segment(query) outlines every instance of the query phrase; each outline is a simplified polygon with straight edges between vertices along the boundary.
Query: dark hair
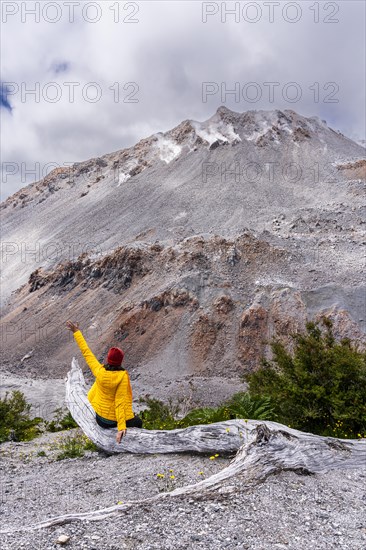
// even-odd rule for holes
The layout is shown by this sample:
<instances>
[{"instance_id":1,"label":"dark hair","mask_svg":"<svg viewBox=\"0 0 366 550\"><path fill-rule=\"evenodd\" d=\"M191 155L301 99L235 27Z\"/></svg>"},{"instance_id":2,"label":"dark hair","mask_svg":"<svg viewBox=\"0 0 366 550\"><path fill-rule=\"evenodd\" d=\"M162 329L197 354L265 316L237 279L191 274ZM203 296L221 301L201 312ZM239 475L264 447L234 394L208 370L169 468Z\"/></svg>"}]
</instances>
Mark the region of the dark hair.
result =
<instances>
[{"instance_id":1,"label":"dark hair","mask_svg":"<svg viewBox=\"0 0 366 550\"><path fill-rule=\"evenodd\" d=\"M114 365L110 365L107 363L103 365L106 370L111 371L123 371L126 369L121 365L118 366Z\"/></svg>"}]
</instances>

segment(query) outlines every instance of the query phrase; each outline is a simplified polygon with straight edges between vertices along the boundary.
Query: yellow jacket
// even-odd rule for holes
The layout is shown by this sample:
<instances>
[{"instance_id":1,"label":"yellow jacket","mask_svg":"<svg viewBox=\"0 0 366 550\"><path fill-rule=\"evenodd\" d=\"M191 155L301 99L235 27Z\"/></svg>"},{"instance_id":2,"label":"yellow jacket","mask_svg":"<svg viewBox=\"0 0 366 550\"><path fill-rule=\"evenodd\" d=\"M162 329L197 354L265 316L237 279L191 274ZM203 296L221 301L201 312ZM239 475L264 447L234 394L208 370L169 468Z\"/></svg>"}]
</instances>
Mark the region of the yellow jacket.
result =
<instances>
[{"instance_id":1,"label":"yellow jacket","mask_svg":"<svg viewBox=\"0 0 366 550\"><path fill-rule=\"evenodd\" d=\"M108 371L104 367L96 358L90 349L83 336L80 330L73 333L76 341L88 365L96 378L94 383L88 393L88 399L96 413L102 417L111 420L117 421L118 425L118 430L122 430L126 429L126 421L134 417L132 406L132 391L129 376L126 370L118 371Z\"/></svg>"}]
</instances>

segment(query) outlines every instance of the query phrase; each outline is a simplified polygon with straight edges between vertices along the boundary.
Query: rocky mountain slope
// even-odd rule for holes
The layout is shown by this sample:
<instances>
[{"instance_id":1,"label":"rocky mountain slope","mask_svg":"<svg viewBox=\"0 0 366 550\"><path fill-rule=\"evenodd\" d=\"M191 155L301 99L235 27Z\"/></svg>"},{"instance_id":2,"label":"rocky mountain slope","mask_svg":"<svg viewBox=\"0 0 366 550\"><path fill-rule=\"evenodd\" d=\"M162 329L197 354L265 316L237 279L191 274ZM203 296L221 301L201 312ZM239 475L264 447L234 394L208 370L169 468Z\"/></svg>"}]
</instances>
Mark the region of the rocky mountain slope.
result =
<instances>
[{"instance_id":1,"label":"rocky mountain slope","mask_svg":"<svg viewBox=\"0 0 366 550\"><path fill-rule=\"evenodd\" d=\"M237 380L241 373L255 368L262 353L268 354L268 339L276 334L289 339L290 332L303 329L306 320L328 313L334 321L336 334L365 341L366 297L364 278L366 150L316 117L305 118L291 110L233 112L223 106L206 122L187 120L168 132L155 134L129 148L54 171L41 181L21 189L2 204L3 233L2 318L3 364L7 370L35 377L60 377L67 372L76 345L63 327L67 317L78 321L101 361L110 345L120 345L126 352L126 366L131 367L141 389L169 388L169 393L177 391L176 381L204 377L208 386L218 387L222 378Z\"/></svg>"}]
</instances>

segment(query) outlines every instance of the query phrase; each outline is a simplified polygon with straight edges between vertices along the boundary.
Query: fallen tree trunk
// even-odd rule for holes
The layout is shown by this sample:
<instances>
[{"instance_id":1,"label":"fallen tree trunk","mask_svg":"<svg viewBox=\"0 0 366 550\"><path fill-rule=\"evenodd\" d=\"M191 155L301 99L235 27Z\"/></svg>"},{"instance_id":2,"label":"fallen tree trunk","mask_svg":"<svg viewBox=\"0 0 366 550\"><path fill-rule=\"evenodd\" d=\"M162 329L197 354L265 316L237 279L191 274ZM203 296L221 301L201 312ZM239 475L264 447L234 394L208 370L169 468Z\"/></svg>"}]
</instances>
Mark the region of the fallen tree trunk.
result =
<instances>
[{"instance_id":1,"label":"fallen tree trunk","mask_svg":"<svg viewBox=\"0 0 366 550\"><path fill-rule=\"evenodd\" d=\"M239 480L241 489L254 486L263 481L272 474L288 470L303 474L323 473L332 469L364 469L366 464L366 440L349 440L318 436L292 429L275 422L239 419L203 426L196 426L181 430L163 431L154 431L131 429L122 445L118 446L114 441L115 430L103 430L96 425L93 411L87 401L84 379L75 358L67 380L67 401L71 414L86 434L99 446L109 452L160 453L189 451L208 452L227 452L238 451L235 457L228 466L216 474L195 484L184 487L146 499L128 502L103 509L54 517L37 524L30 528L43 528L82 520L95 521L116 515L132 507L182 495L202 496L212 491L223 493L229 493L237 490L237 486L226 482L232 478Z\"/></svg>"},{"instance_id":2,"label":"fallen tree trunk","mask_svg":"<svg viewBox=\"0 0 366 550\"><path fill-rule=\"evenodd\" d=\"M244 443L235 457L228 466L216 474L196 484L178 488L173 491L165 493L160 493L156 496L138 501L132 501L102 509L78 514L68 514L51 518L32 527L38 529L78 521L96 521L115 516L135 506L150 504L163 499L183 496L202 497L213 491L221 493L232 493L238 490L238 480L241 490L252 487L262 482L272 474L287 470L306 475L325 472L334 468L346 469L365 468L366 460L366 441L352 440L340 440L332 438L327 438L301 432L297 432L279 424L277 428L268 427L276 423L263 422L252 425L252 421L248 421L249 426ZM232 478L236 479L237 483L226 482Z\"/></svg>"},{"instance_id":3,"label":"fallen tree trunk","mask_svg":"<svg viewBox=\"0 0 366 550\"><path fill-rule=\"evenodd\" d=\"M94 411L87 397L87 391L83 374L76 359L73 358L72 365L66 379L66 404L73 418L83 431L99 448L108 453L141 453L146 454L188 452L213 453L232 453L237 451L243 443L245 435L246 425L243 420L235 420L216 424L195 426L184 429L166 430L157 431L141 429L127 429L127 435L122 440L120 444L116 444L115 437L118 429L103 429L96 423Z\"/></svg>"}]
</instances>

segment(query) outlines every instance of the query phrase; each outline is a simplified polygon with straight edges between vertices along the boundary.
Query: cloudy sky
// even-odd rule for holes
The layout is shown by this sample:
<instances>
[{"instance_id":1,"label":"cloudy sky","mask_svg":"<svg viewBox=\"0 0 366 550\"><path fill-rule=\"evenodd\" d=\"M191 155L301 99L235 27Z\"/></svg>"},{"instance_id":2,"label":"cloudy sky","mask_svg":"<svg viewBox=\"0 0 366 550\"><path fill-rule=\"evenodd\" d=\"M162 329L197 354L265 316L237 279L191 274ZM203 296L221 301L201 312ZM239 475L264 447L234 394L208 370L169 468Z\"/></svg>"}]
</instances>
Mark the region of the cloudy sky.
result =
<instances>
[{"instance_id":1,"label":"cloudy sky","mask_svg":"<svg viewBox=\"0 0 366 550\"><path fill-rule=\"evenodd\" d=\"M3 1L1 6L1 90L0 99L2 162L2 200L31 181L36 181L56 166L63 166L130 146L155 132L169 130L184 119L206 120L222 105L239 112L251 109L293 109L306 116L318 115L332 127L354 139L365 139L365 29L365 1L312 2L205 2L197 1L99 2L79 1L37 2Z\"/></svg>"}]
</instances>

